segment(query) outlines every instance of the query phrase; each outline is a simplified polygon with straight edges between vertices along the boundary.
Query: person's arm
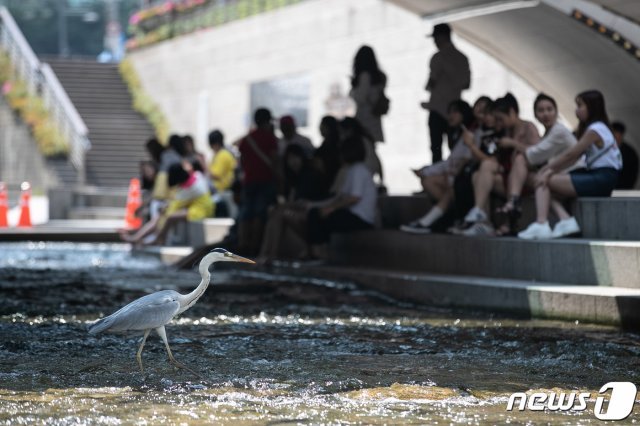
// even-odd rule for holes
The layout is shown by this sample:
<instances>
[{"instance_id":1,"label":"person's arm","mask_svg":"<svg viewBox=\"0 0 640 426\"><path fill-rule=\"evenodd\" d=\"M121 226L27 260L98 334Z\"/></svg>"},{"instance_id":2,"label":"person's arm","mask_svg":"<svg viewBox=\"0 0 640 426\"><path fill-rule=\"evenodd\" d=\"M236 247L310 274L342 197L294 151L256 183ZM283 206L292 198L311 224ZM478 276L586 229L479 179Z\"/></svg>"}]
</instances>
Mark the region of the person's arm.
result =
<instances>
[{"instance_id":1,"label":"person's arm","mask_svg":"<svg viewBox=\"0 0 640 426\"><path fill-rule=\"evenodd\" d=\"M507 137L503 137L498 141L498 145L503 148L512 148L520 152L526 152L527 148L531 147L530 146L526 144L522 143L517 140L513 138Z\"/></svg>"},{"instance_id":2,"label":"person's arm","mask_svg":"<svg viewBox=\"0 0 640 426\"><path fill-rule=\"evenodd\" d=\"M540 165L546 162L556 153L562 151L562 146L568 148L578 142L568 130L563 128L562 126L556 125L550 129L546 135L535 145L527 147L524 153L528 161L532 165ZM572 139L574 143L570 143Z\"/></svg>"},{"instance_id":3,"label":"person's arm","mask_svg":"<svg viewBox=\"0 0 640 426\"><path fill-rule=\"evenodd\" d=\"M475 142L473 135L471 132L465 129L463 136L463 141L470 150L474 158L478 161L483 161L491 157L490 156L481 151L478 146Z\"/></svg>"},{"instance_id":4,"label":"person's arm","mask_svg":"<svg viewBox=\"0 0 640 426\"><path fill-rule=\"evenodd\" d=\"M440 57L438 52L431 58L430 65L430 73L428 81L425 88L428 91L432 91L435 87L437 83L441 70Z\"/></svg>"},{"instance_id":5,"label":"person's arm","mask_svg":"<svg viewBox=\"0 0 640 426\"><path fill-rule=\"evenodd\" d=\"M322 207L320 212L321 216L327 216L335 211L343 208L347 208L358 203L361 199L361 197L345 194L339 194L327 204Z\"/></svg>"},{"instance_id":6,"label":"person's arm","mask_svg":"<svg viewBox=\"0 0 640 426\"><path fill-rule=\"evenodd\" d=\"M368 72L362 72L358 78L358 82L357 86L352 89L351 95L355 102L359 105L366 103L369 103L369 98L371 90L371 77Z\"/></svg>"},{"instance_id":7,"label":"person's arm","mask_svg":"<svg viewBox=\"0 0 640 426\"><path fill-rule=\"evenodd\" d=\"M588 130L582 137L577 144L567 150L542 169L541 169L536 177L536 186L546 185L550 177L554 174L564 170L576 162L579 158L590 146L598 141L602 141L601 137L593 130Z\"/></svg>"}]
</instances>

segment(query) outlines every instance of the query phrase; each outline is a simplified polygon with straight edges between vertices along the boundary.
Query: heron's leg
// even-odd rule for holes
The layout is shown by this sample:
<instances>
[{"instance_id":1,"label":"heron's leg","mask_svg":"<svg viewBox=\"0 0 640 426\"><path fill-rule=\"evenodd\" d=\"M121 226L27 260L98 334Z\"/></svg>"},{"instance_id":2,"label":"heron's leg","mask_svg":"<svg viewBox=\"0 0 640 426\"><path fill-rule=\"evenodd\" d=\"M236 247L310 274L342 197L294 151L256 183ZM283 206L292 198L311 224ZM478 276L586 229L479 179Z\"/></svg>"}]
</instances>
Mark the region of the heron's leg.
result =
<instances>
[{"instance_id":1,"label":"heron's leg","mask_svg":"<svg viewBox=\"0 0 640 426\"><path fill-rule=\"evenodd\" d=\"M170 362L176 366L180 368L184 369L201 378L203 377L193 370L181 363L176 360L173 356L167 340L166 332L164 326L162 326L155 329L158 334L164 342L168 355Z\"/></svg>"},{"instance_id":2,"label":"heron's leg","mask_svg":"<svg viewBox=\"0 0 640 426\"><path fill-rule=\"evenodd\" d=\"M136 355L137 360L140 367L141 372L143 372L143 368L141 356L143 348L145 344L147 338L150 333L151 330L145 330L143 338L139 348Z\"/></svg>"}]
</instances>

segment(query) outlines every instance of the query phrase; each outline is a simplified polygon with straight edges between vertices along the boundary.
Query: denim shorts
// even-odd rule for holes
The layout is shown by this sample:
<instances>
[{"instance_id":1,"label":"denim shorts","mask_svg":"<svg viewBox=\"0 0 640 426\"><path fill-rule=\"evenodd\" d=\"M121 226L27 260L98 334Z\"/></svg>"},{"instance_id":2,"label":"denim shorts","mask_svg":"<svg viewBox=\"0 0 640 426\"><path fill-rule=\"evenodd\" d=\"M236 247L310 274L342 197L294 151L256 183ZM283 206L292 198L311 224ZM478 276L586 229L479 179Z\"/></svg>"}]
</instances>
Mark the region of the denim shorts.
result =
<instances>
[{"instance_id":1,"label":"denim shorts","mask_svg":"<svg viewBox=\"0 0 640 426\"><path fill-rule=\"evenodd\" d=\"M266 221L269 207L276 203L277 192L275 184L271 183L251 183L243 185L242 202L239 213L239 219L242 221L247 221L259 218Z\"/></svg>"},{"instance_id":2,"label":"denim shorts","mask_svg":"<svg viewBox=\"0 0 640 426\"><path fill-rule=\"evenodd\" d=\"M619 174L619 170L611 168L598 168L590 170L582 169L570 172L571 180L578 197L609 197L616 186Z\"/></svg>"}]
</instances>

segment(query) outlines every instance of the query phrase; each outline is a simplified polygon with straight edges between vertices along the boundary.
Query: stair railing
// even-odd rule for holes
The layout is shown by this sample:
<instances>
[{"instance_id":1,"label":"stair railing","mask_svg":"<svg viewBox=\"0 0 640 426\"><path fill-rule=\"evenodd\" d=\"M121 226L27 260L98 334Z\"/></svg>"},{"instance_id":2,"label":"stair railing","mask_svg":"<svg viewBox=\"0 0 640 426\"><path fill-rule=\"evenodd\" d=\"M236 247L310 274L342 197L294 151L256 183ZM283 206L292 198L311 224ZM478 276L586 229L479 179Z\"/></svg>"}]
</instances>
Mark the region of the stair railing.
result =
<instances>
[{"instance_id":1,"label":"stair railing","mask_svg":"<svg viewBox=\"0 0 640 426\"><path fill-rule=\"evenodd\" d=\"M56 124L69 143L69 160L77 173L77 183L83 186L86 180L85 159L86 152L91 146L88 136L88 130L84 122L51 68L48 64L40 62L10 13L4 6L0 6L0 45L9 54L17 74L26 84L28 91L32 94L37 94L42 97Z\"/></svg>"}]
</instances>

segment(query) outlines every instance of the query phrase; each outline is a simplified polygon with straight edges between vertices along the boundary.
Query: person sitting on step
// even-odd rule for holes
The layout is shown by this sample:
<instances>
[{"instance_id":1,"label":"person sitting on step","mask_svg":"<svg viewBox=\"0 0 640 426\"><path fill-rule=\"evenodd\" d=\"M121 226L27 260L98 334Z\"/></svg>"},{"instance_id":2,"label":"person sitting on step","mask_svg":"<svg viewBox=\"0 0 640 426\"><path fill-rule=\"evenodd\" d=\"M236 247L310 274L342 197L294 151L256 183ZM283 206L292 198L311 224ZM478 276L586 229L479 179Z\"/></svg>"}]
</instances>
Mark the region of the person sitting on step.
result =
<instances>
[{"instance_id":1,"label":"person sitting on step","mask_svg":"<svg viewBox=\"0 0 640 426\"><path fill-rule=\"evenodd\" d=\"M471 160L472 156L470 149L463 141L465 138L472 142L474 138L474 115L471 106L461 99L449 103L447 118L449 127L448 138L455 141L452 152L447 159L413 172L420 178L425 191L436 200L437 204L430 209L425 215L415 221L400 227L402 231L413 233L430 233L432 225L444 215L454 198L453 183L460 170Z\"/></svg>"},{"instance_id":2,"label":"person sitting on step","mask_svg":"<svg viewBox=\"0 0 640 426\"><path fill-rule=\"evenodd\" d=\"M525 239L545 239L562 237L580 233L580 228L575 218L566 211L559 202L554 205L554 210L559 219L552 231L548 221L549 210L551 201L579 197L609 197L616 186L622 164L621 154L609 125L604 96L598 90L590 90L578 94L576 98L576 115L579 121L577 133L578 143L542 168L535 177L536 191L536 206L537 220L525 230L519 233L518 237ZM572 171L567 174L566 169L577 161L582 155L586 155L586 168Z\"/></svg>"},{"instance_id":3,"label":"person sitting on step","mask_svg":"<svg viewBox=\"0 0 640 426\"><path fill-rule=\"evenodd\" d=\"M151 220L133 234L123 231L119 232L122 240L136 245L145 244L164 244L169 231L178 223L185 220L192 221L202 220L213 215L215 206L211 198L208 181L201 172L194 170L194 166L186 161L181 164L173 164L168 171L168 188L177 188L165 211L158 217Z\"/></svg>"},{"instance_id":4,"label":"person sitting on step","mask_svg":"<svg viewBox=\"0 0 640 426\"><path fill-rule=\"evenodd\" d=\"M489 216L489 204L491 192L502 196L506 195L506 185L512 162L513 155L513 149L499 146L492 148L492 156L469 147L481 161L479 167L473 176L473 182L475 205L465 216L465 222L470 225L460 234L470 236L493 236L495 232ZM496 124L506 133L500 140L507 138L514 139L520 143L528 146L536 144L539 140L539 134L534 124L519 117L519 109L518 102L512 94L508 93L502 98L498 99L495 103L495 110ZM501 229L499 233L507 233L508 229Z\"/></svg>"},{"instance_id":5,"label":"person sitting on step","mask_svg":"<svg viewBox=\"0 0 640 426\"><path fill-rule=\"evenodd\" d=\"M523 189L532 190L536 170L556 158L563 152L577 144L577 140L570 130L558 121L558 111L556 101L551 97L545 94L539 94L534 102L534 111L536 118L545 128L545 133L540 142L534 145L526 145L515 139L507 138L501 139L499 143L501 147L510 148L515 151L507 183L508 197L507 202L497 211L508 218L512 232L521 214L520 200ZM584 162L582 156L577 162L569 166L568 171L584 167ZM553 201L553 209L557 207Z\"/></svg>"}]
</instances>

